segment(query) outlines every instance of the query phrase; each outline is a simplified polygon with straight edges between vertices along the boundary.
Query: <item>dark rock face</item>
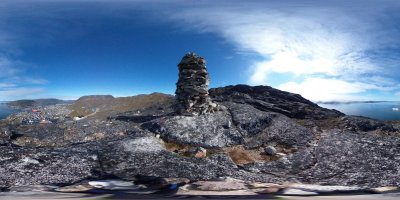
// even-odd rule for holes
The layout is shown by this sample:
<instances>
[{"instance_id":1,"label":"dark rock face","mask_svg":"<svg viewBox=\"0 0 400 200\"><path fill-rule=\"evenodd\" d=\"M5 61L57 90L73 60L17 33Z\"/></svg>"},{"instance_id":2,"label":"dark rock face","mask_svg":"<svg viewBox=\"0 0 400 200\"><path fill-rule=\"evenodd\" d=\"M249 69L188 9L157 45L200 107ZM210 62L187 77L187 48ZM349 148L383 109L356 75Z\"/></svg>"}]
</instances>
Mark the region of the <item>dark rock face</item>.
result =
<instances>
[{"instance_id":1,"label":"dark rock face","mask_svg":"<svg viewBox=\"0 0 400 200\"><path fill-rule=\"evenodd\" d=\"M205 66L206 62L203 58L193 53L187 53L182 59L178 65L179 71L179 77L175 94L178 102L179 103L178 108L180 113L185 114L201 115L201 114L213 112L218 110L218 105L212 102L209 96L208 91L209 80L208 73Z\"/></svg>"},{"instance_id":2,"label":"dark rock face","mask_svg":"<svg viewBox=\"0 0 400 200\"><path fill-rule=\"evenodd\" d=\"M261 111L269 111L283 114L291 118L304 119L304 118L317 119L324 119L334 117L343 116L344 114L337 111L322 108L297 94L281 91L268 86L257 86L253 87L245 85L236 85L234 86L226 86L226 87L210 89L210 97L217 102L232 102L251 105Z\"/></svg>"},{"instance_id":3,"label":"dark rock face","mask_svg":"<svg viewBox=\"0 0 400 200\"><path fill-rule=\"evenodd\" d=\"M266 128L272 124L272 117L277 115L276 113L266 112L261 111L247 104L225 103L225 105L229 110L231 114L232 118L232 123L246 136L253 136L259 133Z\"/></svg>"},{"instance_id":4,"label":"dark rock face","mask_svg":"<svg viewBox=\"0 0 400 200\"><path fill-rule=\"evenodd\" d=\"M244 143L247 147L254 148L270 142L276 142L279 144L287 146L304 146L313 139L314 135L310 130L299 125L284 115L272 112L261 111L248 104L224 103L224 104L232 114L233 124L237 127L244 137Z\"/></svg>"}]
</instances>

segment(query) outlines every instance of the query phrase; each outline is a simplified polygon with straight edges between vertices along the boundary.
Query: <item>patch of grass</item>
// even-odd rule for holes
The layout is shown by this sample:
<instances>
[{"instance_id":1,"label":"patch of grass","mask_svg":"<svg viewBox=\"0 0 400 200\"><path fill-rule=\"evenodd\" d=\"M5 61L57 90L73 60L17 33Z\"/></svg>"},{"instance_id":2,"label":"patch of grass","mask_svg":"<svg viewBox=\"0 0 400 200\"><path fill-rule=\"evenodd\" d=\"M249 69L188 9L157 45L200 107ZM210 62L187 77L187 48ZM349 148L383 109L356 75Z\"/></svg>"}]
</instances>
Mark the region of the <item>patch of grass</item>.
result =
<instances>
[{"instance_id":1,"label":"patch of grass","mask_svg":"<svg viewBox=\"0 0 400 200\"><path fill-rule=\"evenodd\" d=\"M302 126L305 126L306 124L306 120L301 119L297 119L299 120L296 120L296 123Z\"/></svg>"},{"instance_id":2,"label":"patch of grass","mask_svg":"<svg viewBox=\"0 0 400 200\"><path fill-rule=\"evenodd\" d=\"M266 155L264 152L264 148L261 147L252 149L247 149L242 145L236 145L238 146L227 147L222 150L229 155L235 164L240 165L252 163L259 161L265 161L265 162L269 161L273 161L279 159L277 158L279 157ZM284 150L279 147L278 152L283 152L287 153Z\"/></svg>"},{"instance_id":3,"label":"patch of grass","mask_svg":"<svg viewBox=\"0 0 400 200\"><path fill-rule=\"evenodd\" d=\"M235 164L246 164L255 162L255 159L252 158L248 152L242 149L232 149L234 150L228 151L228 154L231 158Z\"/></svg>"},{"instance_id":4,"label":"patch of grass","mask_svg":"<svg viewBox=\"0 0 400 200\"><path fill-rule=\"evenodd\" d=\"M188 145L179 144L171 142L164 142L165 148L169 151L173 152L177 150L179 151L182 150L190 150L188 149L193 148L192 146Z\"/></svg>"},{"instance_id":5,"label":"patch of grass","mask_svg":"<svg viewBox=\"0 0 400 200\"><path fill-rule=\"evenodd\" d=\"M165 141L163 142L166 149L167 150L171 152L175 152L182 156L189 157L193 157L192 153L190 152L199 146L188 145L186 144L180 144L172 142L167 142ZM207 152L206 155L206 157L208 157L214 154L223 152L223 150L218 148L205 148Z\"/></svg>"}]
</instances>

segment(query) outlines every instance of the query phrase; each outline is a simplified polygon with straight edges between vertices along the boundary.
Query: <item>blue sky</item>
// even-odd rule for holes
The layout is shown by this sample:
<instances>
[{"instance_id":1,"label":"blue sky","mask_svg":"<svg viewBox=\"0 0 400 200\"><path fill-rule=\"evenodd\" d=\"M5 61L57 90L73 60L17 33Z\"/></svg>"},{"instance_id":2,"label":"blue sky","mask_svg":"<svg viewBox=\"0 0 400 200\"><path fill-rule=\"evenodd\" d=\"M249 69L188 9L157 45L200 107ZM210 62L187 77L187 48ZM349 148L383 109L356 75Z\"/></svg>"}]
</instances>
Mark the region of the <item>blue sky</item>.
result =
<instances>
[{"instance_id":1,"label":"blue sky","mask_svg":"<svg viewBox=\"0 0 400 200\"><path fill-rule=\"evenodd\" d=\"M392 0L371 1L367 0L353 0L317 1L313 0L257 1L205 1L178 0L162 1L142 0L130 1L72 0L68 1L58 0L18 1L2 1L0 8L0 100L9 100L29 98L50 98L74 99L82 95L97 94L111 94L115 96L129 96L143 93L160 92L174 94L178 71L176 65L187 51L194 51L206 58L211 80L211 88L234 84L267 85L299 94L314 101L347 100L398 100L400 96L400 1Z\"/></svg>"}]
</instances>

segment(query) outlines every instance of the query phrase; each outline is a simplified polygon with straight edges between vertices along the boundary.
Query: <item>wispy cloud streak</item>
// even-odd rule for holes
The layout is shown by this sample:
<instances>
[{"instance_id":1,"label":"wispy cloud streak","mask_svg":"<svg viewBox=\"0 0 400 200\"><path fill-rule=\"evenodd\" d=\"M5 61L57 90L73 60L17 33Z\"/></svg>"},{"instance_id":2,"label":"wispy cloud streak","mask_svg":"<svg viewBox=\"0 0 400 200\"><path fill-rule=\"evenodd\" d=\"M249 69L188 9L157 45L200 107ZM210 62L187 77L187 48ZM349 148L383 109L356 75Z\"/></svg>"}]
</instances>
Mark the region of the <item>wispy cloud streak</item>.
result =
<instances>
[{"instance_id":1,"label":"wispy cloud streak","mask_svg":"<svg viewBox=\"0 0 400 200\"><path fill-rule=\"evenodd\" d=\"M227 41L235 44L239 52L245 51L255 53L261 57L250 68L248 83L254 85L264 84L300 94L315 101L328 100L354 100L363 98L363 93L374 91L394 93L398 88L398 82L384 82L376 77L384 77L392 80L397 78L394 74L400 73L398 66L400 47L400 30L393 26L399 26L400 15L395 12L395 8L400 9L400 3L393 1L377 2L369 1L363 2L364 7L360 6L358 1L326 1L313 4L308 1L286 2L259 1L242 7L236 5L221 7L208 5L198 8L183 9L173 14L172 20L184 22L184 26L199 31L218 34ZM290 75L294 80L282 80L282 82L271 82L270 78L277 74ZM397 50L397 55L393 55Z\"/></svg>"},{"instance_id":2,"label":"wispy cloud streak","mask_svg":"<svg viewBox=\"0 0 400 200\"><path fill-rule=\"evenodd\" d=\"M31 76L28 72L32 65L21 61L18 59L19 55L23 53L23 49L21 45L28 42L28 38L33 39L25 36L28 33L23 31L28 29L27 28L21 29L7 22L9 18L15 17L15 7L8 7L11 5L19 5L14 2L5 1L0 7L0 100L13 100L23 98L38 97L46 89L42 87L38 88L37 85L44 85L48 83L46 79ZM22 4L25 2L18 2Z\"/></svg>"}]
</instances>

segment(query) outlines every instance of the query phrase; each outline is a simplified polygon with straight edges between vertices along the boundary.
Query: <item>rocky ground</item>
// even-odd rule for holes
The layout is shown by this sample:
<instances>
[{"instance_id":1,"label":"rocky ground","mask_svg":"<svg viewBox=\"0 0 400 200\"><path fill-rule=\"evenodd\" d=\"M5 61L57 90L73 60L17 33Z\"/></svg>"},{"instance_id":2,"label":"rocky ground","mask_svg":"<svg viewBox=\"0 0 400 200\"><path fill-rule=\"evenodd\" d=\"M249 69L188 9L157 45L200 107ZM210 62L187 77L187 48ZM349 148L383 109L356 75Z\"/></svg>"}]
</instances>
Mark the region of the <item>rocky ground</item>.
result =
<instances>
[{"instance_id":1,"label":"rocky ground","mask_svg":"<svg viewBox=\"0 0 400 200\"><path fill-rule=\"evenodd\" d=\"M347 116L337 111L322 108L296 94L288 93L265 86L252 87L244 85L237 85L209 90L212 100L226 107L226 110L199 116L182 116L175 113L175 102L173 96L157 94L122 100L125 104L134 106L117 106L116 102L121 102L111 97L99 97L83 98L72 105L57 105L41 107L41 113L24 112L13 115L0 123L0 191L14 191L16 187L28 188L39 185L47 191L79 185L80 189L91 181L110 179L127 181L135 186L135 191L148 190L155 187L162 188L191 186L200 181L220 181L225 185L226 178L238 180L238 183L222 190L244 190L259 193L275 193L290 188L287 184L310 184L353 187L353 191L371 191L378 192L378 188L395 191L400 184L400 131L398 122L387 122L353 116ZM191 187L190 191L215 190L215 186ZM261 190L252 190L254 184L264 184ZM299 190L319 193L316 189L303 189ZM90 100L102 98L93 105ZM154 180L148 177L159 177ZM89 190L96 187L90 185Z\"/></svg>"}]
</instances>

